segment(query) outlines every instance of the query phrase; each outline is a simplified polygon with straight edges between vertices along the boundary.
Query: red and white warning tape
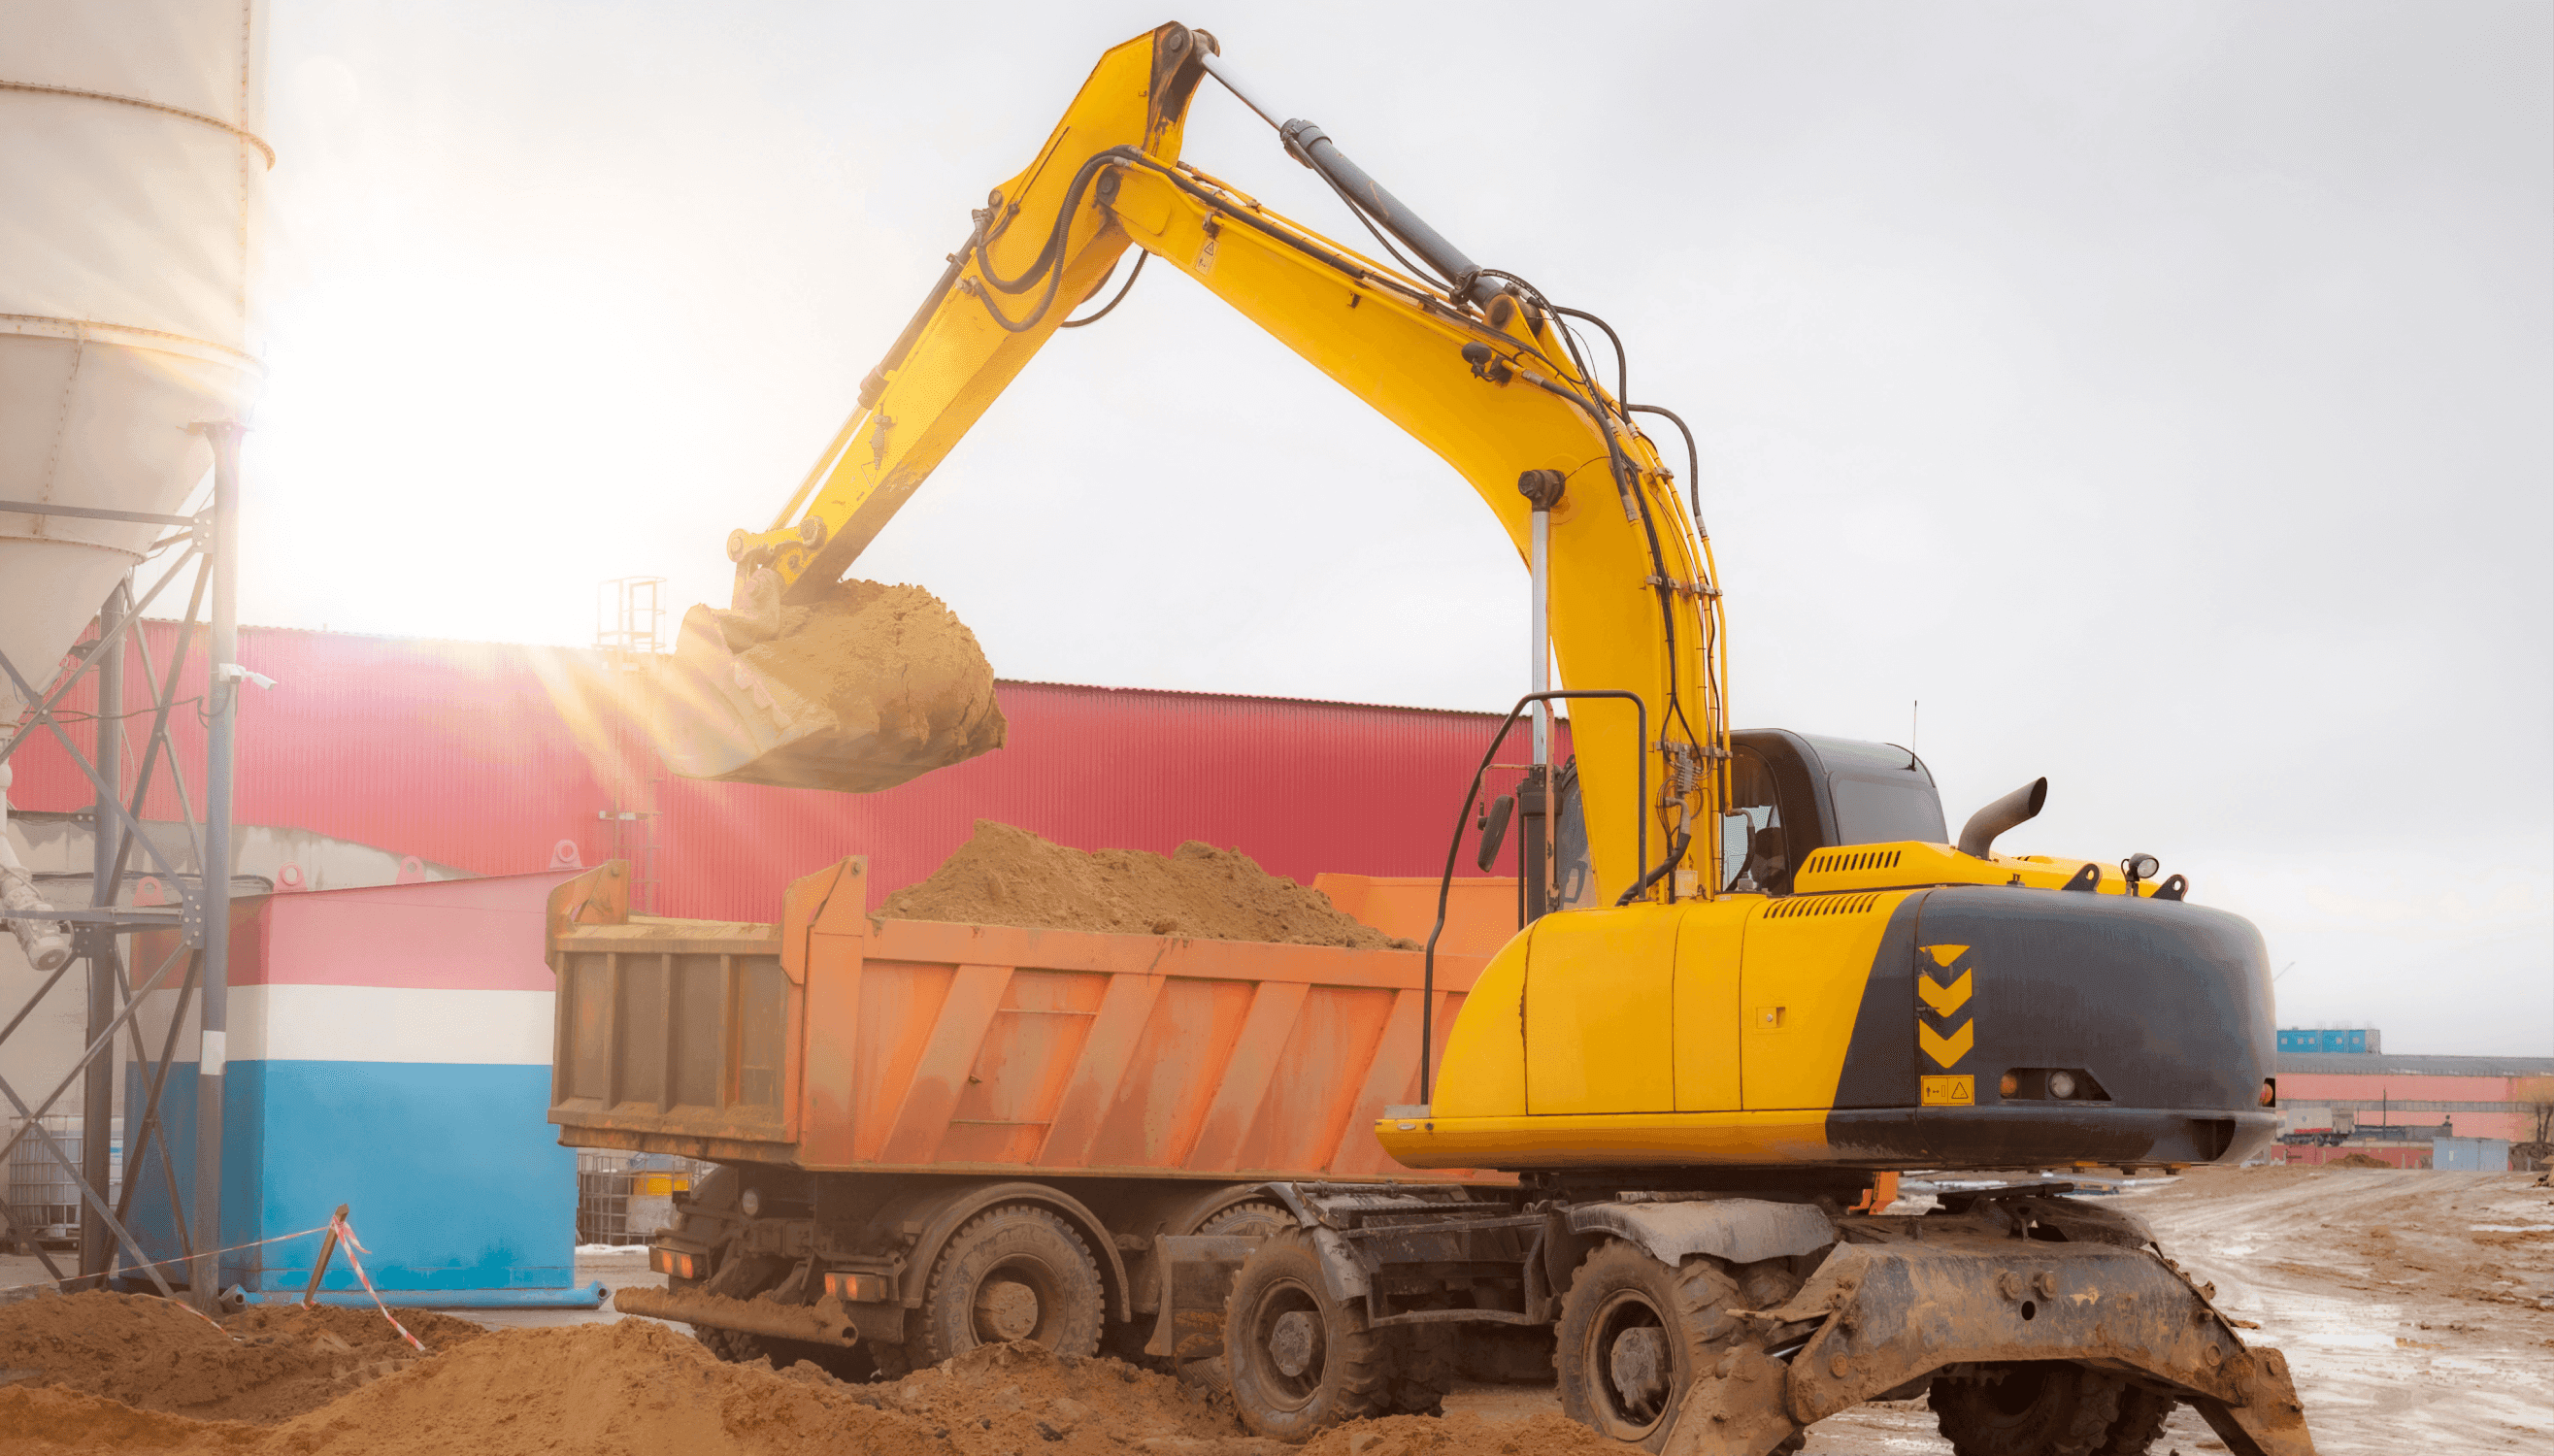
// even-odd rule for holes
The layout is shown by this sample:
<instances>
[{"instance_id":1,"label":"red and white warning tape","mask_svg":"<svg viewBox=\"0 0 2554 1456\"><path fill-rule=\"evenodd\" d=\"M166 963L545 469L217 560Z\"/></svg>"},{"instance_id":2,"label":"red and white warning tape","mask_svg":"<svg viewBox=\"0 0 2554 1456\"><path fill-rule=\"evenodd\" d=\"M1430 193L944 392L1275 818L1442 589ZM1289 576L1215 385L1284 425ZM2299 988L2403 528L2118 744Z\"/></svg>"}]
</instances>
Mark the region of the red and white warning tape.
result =
<instances>
[{"instance_id":1,"label":"red and white warning tape","mask_svg":"<svg viewBox=\"0 0 2554 1456\"><path fill-rule=\"evenodd\" d=\"M210 1251L214 1256L324 1233L328 1226L324 1225ZM129 1275L137 1275L148 1269L190 1263L193 1255L179 1255L167 1259L145 1263L117 1263L110 1277L120 1278ZM84 1276L71 1276L64 1280L42 1280L15 1286L0 1286L0 1293L8 1293L20 1289L42 1288L77 1281Z\"/></svg>"},{"instance_id":2,"label":"red and white warning tape","mask_svg":"<svg viewBox=\"0 0 2554 1456\"><path fill-rule=\"evenodd\" d=\"M372 1285L357 1255L364 1251L349 1223L332 1215L329 1224L211 1251L215 1256L302 1237L333 1232L345 1250L348 1263L377 1307L403 1339L421 1353L428 1353L425 1346L394 1316ZM116 1274L120 1275L162 1265L187 1263L192 1256L180 1256L148 1264L119 1264ZM220 1329L220 1324L181 1299L168 1301ZM27 1285L0 1287L0 1293L55 1285L60 1281L46 1280ZM146 1297L165 1298L155 1293L144 1293Z\"/></svg>"},{"instance_id":3,"label":"red and white warning tape","mask_svg":"<svg viewBox=\"0 0 2554 1456\"><path fill-rule=\"evenodd\" d=\"M345 1250L347 1259L368 1294L372 1296L378 1309L405 1340L421 1354L427 1353L426 1347L394 1316L370 1282L358 1256L364 1250L350 1226L343 1218L332 1216L329 1228L334 1231Z\"/></svg>"},{"instance_id":4,"label":"red and white warning tape","mask_svg":"<svg viewBox=\"0 0 2554 1456\"><path fill-rule=\"evenodd\" d=\"M172 1298L147 1291L134 1291L140 1296L168 1302L200 1319L235 1342L240 1342L240 1336L230 1335L218 1322L183 1300Z\"/></svg>"}]
</instances>

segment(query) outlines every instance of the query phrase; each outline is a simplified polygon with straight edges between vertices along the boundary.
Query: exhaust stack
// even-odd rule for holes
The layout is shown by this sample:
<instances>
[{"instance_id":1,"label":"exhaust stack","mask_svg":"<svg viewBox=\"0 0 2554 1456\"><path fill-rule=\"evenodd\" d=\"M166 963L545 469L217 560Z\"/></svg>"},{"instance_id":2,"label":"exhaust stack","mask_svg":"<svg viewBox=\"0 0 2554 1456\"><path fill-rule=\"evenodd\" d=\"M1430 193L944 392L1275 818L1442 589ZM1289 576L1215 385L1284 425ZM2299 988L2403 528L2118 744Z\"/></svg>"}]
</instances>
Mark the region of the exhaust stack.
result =
<instances>
[{"instance_id":1,"label":"exhaust stack","mask_svg":"<svg viewBox=\"0 0 2554 1456\"><path fill-rule=\"evenodd\" d=\"M1979 858L1988 858L1994 840L2004 833L2037 816L2043 807L2048 782L2044 776L1983 807L1973 815L1961 832L1957 847L1964 853Z\"/></svg>"}]
</instances>

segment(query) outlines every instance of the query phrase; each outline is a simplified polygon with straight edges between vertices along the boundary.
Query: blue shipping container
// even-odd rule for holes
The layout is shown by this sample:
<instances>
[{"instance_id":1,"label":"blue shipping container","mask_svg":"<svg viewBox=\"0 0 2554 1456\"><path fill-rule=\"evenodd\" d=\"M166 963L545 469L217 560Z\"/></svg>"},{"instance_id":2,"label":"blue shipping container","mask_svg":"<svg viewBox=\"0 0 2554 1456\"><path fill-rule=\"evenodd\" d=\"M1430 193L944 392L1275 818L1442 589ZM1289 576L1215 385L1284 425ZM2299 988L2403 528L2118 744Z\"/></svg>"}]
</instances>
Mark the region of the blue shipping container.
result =
<instances>
[{"instance_id":1,"label":"blue shipping container","mask_svg":"<svg viewBox=\"0 0 2554 1456\"><path fill-rule=\"evenodd\" d=\"M2277 1031L2277 1048L2282 1053L2371 1054L2379 1051L2380 1040L2376 1030L2364 1028L2282 1028Z\"/></svg>"}]
</instances>

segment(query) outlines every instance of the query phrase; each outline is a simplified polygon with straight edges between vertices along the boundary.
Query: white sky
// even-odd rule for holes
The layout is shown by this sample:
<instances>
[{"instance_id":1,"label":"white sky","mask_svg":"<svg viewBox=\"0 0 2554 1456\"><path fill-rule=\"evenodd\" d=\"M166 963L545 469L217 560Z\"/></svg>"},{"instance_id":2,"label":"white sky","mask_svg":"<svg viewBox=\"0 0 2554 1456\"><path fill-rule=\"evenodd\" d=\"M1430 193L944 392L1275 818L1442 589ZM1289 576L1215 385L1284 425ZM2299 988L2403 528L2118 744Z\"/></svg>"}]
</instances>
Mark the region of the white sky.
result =
<instances>
[{"instance_id":1,"label":"white sky","mask_svg":"<svg viewBox=\"0 0 2554 1456\"><path fill-rule=\"evenodd\" d=\"M2554 1053L2554 8L2532 4L2033 4L1256 5L1191 15L1280 110L1309 117L1464 249L1613 322L1633 348L1634 395L1679 407L1702 434L1705 508L1730 594L1736 723L1906 740L1913 699L1951 819L2038 772L2051 776L2049 811L2005 847L2116 857L2148 849L2269 937L2285 1022L2371 1021L2396 1052ZM666 575L679 602L726 599L725 532L768 523L990 187L1025 164L1102 50L1171 16L1123 6L275 2L269 133L275 145L268 390L251 444L246 620L387 633L584 642L604 578ZM1106 324L1057 339L861 563L860 574L928 585L972 623L1004 676L1472 708L1502 707L1522 690L1523 577L1487 514L1445 467L1173 271L1154 270ZM1318 226L1348 237L1355 224L1212 83L1194 108L1189 157Z\"/></svg>"}]
</instances>

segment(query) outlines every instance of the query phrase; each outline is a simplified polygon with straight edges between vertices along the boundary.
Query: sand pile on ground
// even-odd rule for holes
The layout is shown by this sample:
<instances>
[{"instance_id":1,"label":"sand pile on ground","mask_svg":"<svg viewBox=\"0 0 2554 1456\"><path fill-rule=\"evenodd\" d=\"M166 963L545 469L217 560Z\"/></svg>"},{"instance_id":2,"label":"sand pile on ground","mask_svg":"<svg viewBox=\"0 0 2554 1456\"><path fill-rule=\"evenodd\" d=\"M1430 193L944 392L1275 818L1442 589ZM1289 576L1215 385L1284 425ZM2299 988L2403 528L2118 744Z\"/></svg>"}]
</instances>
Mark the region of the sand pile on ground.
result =
<instances>
[{"instance_id":1,"label":"sand pile on ground","mask_svg":"<svg viewBox=\"0 0 2554 1456\"><path fill-rule=\"evenodd\" d=\"M766 1362L725 1365L692 1339L653 1321L631 1319L616 1323L499 1331L435 1356L278 1426L260 1427L140 1412L100 1398L52 1389L0 1388L0 1456L94 1450L254 1453L258 1456L303 1456L363 1452L370 1456L1100 1456L1132 1451L1171 1456L1279 1456L1286 1448L1244 1436L1221 1402L1194 1387L1109 1360L1059 1360L1037 1346L989 1346L891 1384L848 1385L803 1363L775 1373Z\"/></svg>"},{"instance_id":2,"label":"sand pile on ground","mask_svg":"<svg viewBox=\"0 0 2554 1456\"><path fill-rule=\"evenodd\" d=\"M1415 949L1414 943L1387 936L1341 912L1321 892L1268 873L1240 851L1190 841L1168 856L1130 849L1075 850L1011 826L979 819L974 836L929 878L891 894L879 912L887 918L1342 947Z\"/></svg>"},{"instance_id":3,"label":"sand pile on ground","mask_svg":"<svg viewBox=\"0 0 2554 1456\"><path fill-rule=\"evenodd\" d=\"M748 579L732 612L696 607L686 616L672 662L661 677L664 747L686 775L865 792L882 789L1003 745L1007 726L995 701L993 671L975 635L939 599L918 587L853 580L840 583L821 603L782 606L777 577L765 569Z\"/></svg>"},{"instance_id":4,"label":"sand pile on ground","mask_svg":"<svg viewBox=\"0 0 2554 1456\"><path fill-rule=\"evenodd\" d=\"M1247 1438L1222 1395L1111 1359L1063 1359L1034 1344L981 1346L933 1369L916 1372L898 1381L867 1388L885 1407L946 1438L969 1455L1035 1451L1067 1456L1093 1456L1135 1449L1238 1456L1265 1447L1272 1452L1287 1448Z\"/></svg>"},{"instance_id":5,"label":"sand pile on ground","mask_svg":"<svg viewBox=\"0 0 2554 1456\"><path fill-rule=\"evenodd\" d=\"M2338 1168L2367 1169L2391 1169L2394 1165L2364 1153L2354 1152L2337 1159L2329 1160L2327 1166Z\"/></svg>"},{"instance_id":6,"label":"sand pile on ground","mask_svg":"<svg viewBox=\"0 0 2554 1456\"><path fill-rule=\"evenodd\" d=\"M1282 1448L1312 1456L1619 1456L1628 1448L1557 1413L1542 1413L1511 1421L1493 1421L1459 1412L1443 1417L1401 1416L1358 1422L1325 1431L1302 1447Z\"/></svg>"},{"instance_id":7,"label":"sand pile on ground","mask_svg":"<svg viewBox=\"0 0 2554 1456\"><path fill-rule=\"evenodd\" d=\"M255 1308L231 1317L219 1328L176 1302L152 1296L99 1291L69 1296L44 1296L0 1306L0 1369L40 1372L14 1384L52 1386L98 1396L141 1409L253 1422L278 1421L321 1404L406 1365L416 1353L372 1309L283 1306ZM402 1317L411 1331L437 1351L481 1336L480 1325L421 1310Z\"/></svg>"}]
</instances>

